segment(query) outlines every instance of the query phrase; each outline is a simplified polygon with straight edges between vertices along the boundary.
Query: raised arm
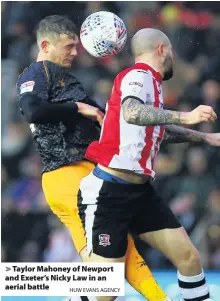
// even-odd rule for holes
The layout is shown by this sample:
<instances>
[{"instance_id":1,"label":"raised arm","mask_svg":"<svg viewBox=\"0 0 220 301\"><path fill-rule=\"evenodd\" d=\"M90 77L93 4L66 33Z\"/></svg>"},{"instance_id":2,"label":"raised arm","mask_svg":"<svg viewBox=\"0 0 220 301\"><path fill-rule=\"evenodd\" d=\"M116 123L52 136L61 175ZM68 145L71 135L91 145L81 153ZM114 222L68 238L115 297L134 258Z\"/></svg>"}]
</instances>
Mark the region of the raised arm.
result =
<instances>
[{"instance_id":1,"label":"raised arm","mask_svg":"<svg viewBox=\"0 0 220 301\"><path fill-rule=\"evenodd\" d=\"M20 109L25 118L27 122L31 123L42 124L64 122L74 122L74 118L78 113L82 115L91 119L96 120L101 124L103 119L104 115L98 108L88 104L80 102L51 103L48 101L49 97L49 85L50 83L44 68L42 61L42 65L43 66L39 65L39 69L35 72L31 71L25 71L22 76L18 79L17 89L19 96L19 103Z\"/></svg>"},{"instance_id":2,"label":"raised arm","mask_svg":"<svg viewBox=\"0 0 220 301\"><path fill-rule=\"evenodd\" d=\"M137 70L132 70L123 78L121 86L122 100L122 108L123 116L126 122L132 124L143 126L155 125L178 124L196 124L202 122L214 122L217 117L215 113L211 107L202 105L190 112L182 112L167 110L163 110L162 108L158 108L154 107L155 98L157 86L156 82L151 73L149 72Z\"/></svg>"},{"instance_id":3,"label":"raised arm","mask_svg":"<svg viewBox=\"0 0 220 301\"><path fill-rule=\"evenodd\" d=\"M190 125L197 124L201 122L214 122L217 117L215 113L211 107L202 105L198 107L194 110L190 112L182 112L167 110L162 109L153 107L153 105L144 104L141 100L131 96L125 100L122 105L123 115L126 122L133 124L142 126L157 125L180 124L186 124Z\"/></svg>"},{"instance_id":4,"label":"raised arm","mask_svg":"<svg viewBox=\"0 0 220 301\"><path fill-rule=\"evenodd\" d=\"M131 96L124 101L122 105L123 115L126 122L133 124L142 126L153 125L176 124L184 123L184 116L186 114L179 112L175 111L165 110L153 107L153 105L149 105L145 104L138 99L136 99Z\"/></svg>"}]
</instances>

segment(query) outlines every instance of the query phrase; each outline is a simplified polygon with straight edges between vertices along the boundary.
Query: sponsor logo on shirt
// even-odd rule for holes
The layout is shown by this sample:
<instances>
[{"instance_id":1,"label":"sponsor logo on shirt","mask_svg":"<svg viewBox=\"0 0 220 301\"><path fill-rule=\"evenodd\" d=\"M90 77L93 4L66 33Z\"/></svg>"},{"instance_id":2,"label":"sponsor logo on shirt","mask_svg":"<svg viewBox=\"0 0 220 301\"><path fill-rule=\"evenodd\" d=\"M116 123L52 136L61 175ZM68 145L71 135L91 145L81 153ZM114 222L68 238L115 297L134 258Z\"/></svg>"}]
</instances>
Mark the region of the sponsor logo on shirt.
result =
<instances>
[{"instance_id":1,"label":"sponsor logo on shirt","mask_svg":"<svg viewBox=\"0 0 220 301\"><path fill-rule=\"evenodd\" d=\"M136 85L140 87L143 87L143 83L137 82L130 82L129 85Z\"/></svg>"}]
</instances>

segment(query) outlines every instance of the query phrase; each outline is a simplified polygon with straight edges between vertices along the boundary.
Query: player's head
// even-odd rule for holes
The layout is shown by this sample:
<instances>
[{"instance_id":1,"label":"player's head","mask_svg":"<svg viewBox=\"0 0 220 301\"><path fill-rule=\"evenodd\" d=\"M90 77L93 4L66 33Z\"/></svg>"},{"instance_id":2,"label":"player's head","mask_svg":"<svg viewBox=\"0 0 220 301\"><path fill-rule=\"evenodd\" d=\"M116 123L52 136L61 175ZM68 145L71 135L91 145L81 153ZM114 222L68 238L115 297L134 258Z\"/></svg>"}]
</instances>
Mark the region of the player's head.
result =
<instances>
[{"instance_id":1,"label":"player's head","mask_svg":"<svg viewBox=\"0 0 220 301\"><path fill-rule=\"evenodd\" d=\"M138 31L133 37L131 43L132 51L136 61L141 60L146 60L146 63L149 59L157 68L157 71L161 73L163 80L169 80L173 75L173 58L172 47L170 42L168 38L164 33L159 30L151 28L145 28Z\"/></svg>"},{"instance_id":2,"label":"player's head","mask_svg":"<svg viewBox=\"0 0 220 301\"><path fill-rule=\"evenodd\" d=\"M37 42L41 52L44 58L64 67L71 67L73 62L74 57L77 55L77 51L76 47L79 41L78 37L76 33L76 27L74 23L67 18L62 16L56 15L51 15L41 20L37 26L36 30Z\"/></svg>"}]
</instances>

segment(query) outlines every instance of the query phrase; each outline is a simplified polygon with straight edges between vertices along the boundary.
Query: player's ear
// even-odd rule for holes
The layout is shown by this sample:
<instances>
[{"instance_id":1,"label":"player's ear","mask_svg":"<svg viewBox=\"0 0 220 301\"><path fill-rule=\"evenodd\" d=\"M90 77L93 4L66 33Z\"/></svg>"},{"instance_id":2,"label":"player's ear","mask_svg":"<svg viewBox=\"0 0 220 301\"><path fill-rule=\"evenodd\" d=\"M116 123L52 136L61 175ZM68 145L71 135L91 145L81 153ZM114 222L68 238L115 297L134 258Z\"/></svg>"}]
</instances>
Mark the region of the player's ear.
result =
<instances>
[{"instance_id":1,"label":"player's ear","mask_svg":"<svg viewBox=\"0 0 220 301\"><path fill-rule=\"evenodd\" d=\"M41 43L41 50L46 53L48 53L49 49L49 43L50 45L49 41L43 40Z\"/></svg>"},{"instance_id":2,"label":"player's ear","mask_svg":"<svg viewBox=\"0 0 220 301\"><path fill-rule=\"evenodd\" d=\"M164 44L158 44L157 49L157 54L160 56L164 56L165 54Z\"/></svg>"}]
</instances>

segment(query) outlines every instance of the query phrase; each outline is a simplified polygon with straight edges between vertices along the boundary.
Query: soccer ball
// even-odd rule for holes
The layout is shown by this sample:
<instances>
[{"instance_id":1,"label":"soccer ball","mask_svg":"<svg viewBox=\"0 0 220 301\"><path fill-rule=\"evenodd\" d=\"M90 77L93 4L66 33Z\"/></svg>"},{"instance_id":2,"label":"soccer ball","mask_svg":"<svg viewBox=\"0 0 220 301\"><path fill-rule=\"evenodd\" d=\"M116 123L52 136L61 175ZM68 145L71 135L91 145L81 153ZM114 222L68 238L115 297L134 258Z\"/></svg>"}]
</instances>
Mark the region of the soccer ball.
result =
<instances>
[{"instance_id":1,"label":"soccer ball","mask_svg":"<svg viewBox=\"0 0 220 301\"><path fill-rule=\"evenodd\" d=\"M83 46L92 56L97 57L104 57L117 54L122 50L125 45L127 37L127 31L124 23L118 16L113 13L104 11L100 11L92 14L86 18L81 27L80 36L81 41Z\"/></svg>"}]
</instances>

